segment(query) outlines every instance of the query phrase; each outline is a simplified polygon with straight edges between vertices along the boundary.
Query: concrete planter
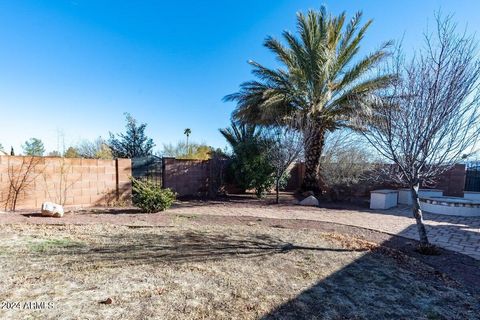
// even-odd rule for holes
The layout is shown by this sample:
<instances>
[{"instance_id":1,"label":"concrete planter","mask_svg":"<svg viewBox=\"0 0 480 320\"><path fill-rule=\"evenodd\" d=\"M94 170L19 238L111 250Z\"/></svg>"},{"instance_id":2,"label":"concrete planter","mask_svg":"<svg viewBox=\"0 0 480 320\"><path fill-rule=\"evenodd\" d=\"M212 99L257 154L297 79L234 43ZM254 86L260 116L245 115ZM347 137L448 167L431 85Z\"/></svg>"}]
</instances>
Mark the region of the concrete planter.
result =
<instances>
[{"instance_id":1,"label":"concrete planter","mask_svg":"<svg viewBox=\"0 0 480 320\"><path fill-rule=\"evenodd\" d=\"M464 198L480 202L480 192L468 191L464 191Z\"/></svg>"},{"instance_id":2,"label":"concrete planter","mask_svg":"<svg viewBox=\"0 0 480 320\"><path fill-rule=\"evenodd\" d=\"M404 188L406 189L399 189L398 202L398 204L408 205L412 205L411 193L410 189ZM439 197L443 196L443 191L438 189L419 189L419 198L432 197Z\"/></svg>"},{"instance_id":3,"label":"concrete planter","mask_svg":"<svg viewBox=\"0 0 480 320\"><path fill-rule=\"evenodd\" d=\"M398 197L398 191L396 190L384 189L383 190L379 190L371 191L370 204L370 209L387 209L398 206L397 205Z\"/></svg>"},{"instance_id":4,"label":"concrete planter","mask_svg":"<svg viewBox=\"0 0 480 320\"><path fill-rule=\"evenodd\" d=\"M477 201L464 198L450 197L430 197L428 198L421 198L420 201L421 205L421 209L427 212L438 214L460 216L465 216L469 217L480 216L480 201Z\"/></svg>"}]
</instances>

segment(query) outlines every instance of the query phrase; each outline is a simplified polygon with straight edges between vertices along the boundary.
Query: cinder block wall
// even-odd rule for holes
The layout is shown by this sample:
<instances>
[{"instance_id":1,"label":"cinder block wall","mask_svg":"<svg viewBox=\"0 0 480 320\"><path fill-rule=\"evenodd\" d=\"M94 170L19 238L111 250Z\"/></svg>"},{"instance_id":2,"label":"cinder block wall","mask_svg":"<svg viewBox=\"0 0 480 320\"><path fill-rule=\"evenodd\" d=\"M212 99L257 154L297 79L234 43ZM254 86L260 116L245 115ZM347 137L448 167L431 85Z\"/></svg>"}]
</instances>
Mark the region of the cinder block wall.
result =
<instances>
[{"instance_id":1,"label":"cinder block wall","mask_svg":"<svg viewBox=\"0 0 480 320\"><path fill-rule=\"evenodd\" d=\"M466 175L466 168L464 164L457 164L441 176L436 187L444 191L444 195L452 196L463 197L464 187L465 189Z\"/></svg>"},{"instance_id":2,"label":"cinder block wall","mask_svg":"<svg viewBox=\"0 0 480 320\"><path fill-rule=\"evenodd\" d=\"M438 182L435 187L444 191L444 195L449 196L454 196L463 197L463 193L465 185L466 173L465 164L457 164L449 170L445 172L439 177ZM305 173L305 163L299 163L294 166L290 172L291 175L287 185L287 190L294 191L299 189L303 180ZM383 188L397 188L388 184L376 185L368 183L370 184L356 185L354 192L355 195L368 195L371 190Z\"/></svg>"},{"instance_id":3,"label":"cinder block wall","mask_svg":"<svg viewBox=\"0 0 480 320\"><path fill-rule=\"evenodd\" d=\"M109 205L117 201L131 201L131 159L109 160L39 157L0 156L0 210L5 209L5 203L12 196L11 187L12 181L17 185L21 183L21 179L26 179L26 186L19 194L16 209L39 209L43 201L50 201L62 204L66 206L77 206L81 207Z\"/></svg>"},{"instance_id":4,"label":"cinder block wall","mask_svg":"<svg viewBox=\"0 0 480 320\"><path fill-rule=\"evenodd\" d=\"M215 176L215 168L211 167L211 160L184 160L172 158L163 158L162 179L163 183L163 187L173 189L180 196L205 196L209 194L209 185L213 176ZM454 196L463 196L463 192L465 184L465 165L458 164L441 176L436 187L443 190L445 195ZM304 163L298 163L293 166L291 170L291 175L286 189L290 191L294 191L300 188L305 172L305 167ZM388 184L380 185L376 185L369 183L357 185L353 187L352 194L356 196L363 196L368 195L371 190L382 188L397 188Z\"/></svg>"},{"instance_id":5,"label":"cinder block wall","mask_svg":"<svg viewBox=\"0 0 480 320\"><path fill-rule=\"evenodd\" d=\"M210 172L210 160L184 160L172 158L163 158L162 179L163 188L170 188L176 192L180 196L204 196L208 194L208 187Z\"/></svg>"}]
</instances>

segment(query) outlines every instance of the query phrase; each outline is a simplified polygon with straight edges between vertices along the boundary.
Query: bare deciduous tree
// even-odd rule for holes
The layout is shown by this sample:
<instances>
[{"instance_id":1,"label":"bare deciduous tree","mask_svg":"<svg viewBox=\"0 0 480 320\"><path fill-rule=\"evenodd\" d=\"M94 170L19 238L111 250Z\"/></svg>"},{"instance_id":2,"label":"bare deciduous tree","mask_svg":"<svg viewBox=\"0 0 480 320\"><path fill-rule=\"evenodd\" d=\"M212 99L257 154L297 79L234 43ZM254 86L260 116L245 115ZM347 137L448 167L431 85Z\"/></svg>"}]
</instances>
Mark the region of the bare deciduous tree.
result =
<instances>
[{"instance_id":1,"label":"bare deciduous tree","mask_svg":"<svg viewBox=\"0 0 480 320\"><path fill-rule=\"evenodd\" d=\"M9 159L8 172L8 180L9 184L6 198L4 201L4 206L5 210L15 211L20 194L28 190L34 182L36 178L40 173L36 172L36 167L41 163L42 158L38 157L22 157L21 162L17 165L13 159Z\"/></svg>"},{"instance_id":2,"label":"bare deciduous tree","mask_svg":"<svg viewBox=\"0 0 480 320\"><path fill-rule=\"evenodd\" d=\"M279 193L281 180L287 172L287 171L296 160L298 160L303 150L303 136L300 131L292 129L289 127L283 127L277 126L270 130L266 140L268 144L268 156L270 163L274 169L274 175L276 195L276 203L279 204Z\"/></svg>"},{"instance_id":3,"label":"bare deciduous tree","mask_svg":"<svg viewBox=\"0 0 480 320\"><path fill-rule=\"evenodd\" d=\"M353 186L370 180L370 174L374 167L371 151L368 147L368 143L364 139L360 139L359 135L347 129L343 129L328 134L325 140L325 144L320 162L322 169L322 177L321 181L325 184L324 189L328 191L328 196L333 200L341 199L342 195L349 194Z\"/></svg>"},{"instance_id":4,"label":"bare deciduous tree","mask_svg":"<svg viewBox=\"0 0 480 320\"><path fill-rule=\"evenodd\" d=\"M413 202L413 214L415 218L422 248L428 247L429 243L423 219L418 193L420 187L435 181L440 174L448 170L475 146L479 132L479 110L480 94L479 87L480 65L477 54L477 43L473 37L457 31L457 27L450 17L437 16L435 33L425 34L425 47L411 59L407 61L400 51L388 66L391 72L399 76L392 88L385 92L385 98L370 124L365 126L365 135L372 145L387 159L395 164L396 171L393 177L410 188Z\"/></svg>"},{"instance_id":5,"label":"bare deciduous tree","mask_svg":"<svg viewBox=\"0 0 480 320\"><path fill-rule=\"evenodd\" d=\"M113 156L111 150L107 144L107 142L101 137L99 137L93 141L84 140L79 144L75 148L79 157L83 158L100 159L113 159Z\"/></svg>"},{"instance_id":6,"label":"bare deciduous tree","mask_svg":"<svg viewBox=\"0 0 480 320\"><path fill-rule=\"evenodd\" d=\"M61 158L60 160L59 166L55 166L52 161L52 167L54 174L49 175L45 172L43 173L43 177L48 197L53 201L63 206L65 205L69 195L72 188L76 183L80 181L81 177L73 178L72 175L72 166L65 158Z\"/></svg>"}]
</instances>

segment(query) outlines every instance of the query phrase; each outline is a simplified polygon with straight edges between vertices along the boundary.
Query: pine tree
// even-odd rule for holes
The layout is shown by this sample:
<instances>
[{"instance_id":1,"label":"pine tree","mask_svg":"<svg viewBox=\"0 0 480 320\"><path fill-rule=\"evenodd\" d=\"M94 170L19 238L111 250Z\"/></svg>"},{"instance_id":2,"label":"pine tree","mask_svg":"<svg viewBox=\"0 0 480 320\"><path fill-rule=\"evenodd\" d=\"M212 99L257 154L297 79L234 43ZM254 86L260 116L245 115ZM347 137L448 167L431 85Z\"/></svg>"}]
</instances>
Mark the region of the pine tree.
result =
<instances>
[{"instance_id":1,"label":"pine tree","mask_svg":"<svg viewBox=\"0 0 480 320\"><path fill-rule=\"evenodd\" d=\"M30 156L43 156L45 152L45 148L43 143L40 139L36 138L31 138L25 142L22 146L25 155Z\"/></svg>"},{"instance_id":2,"label":"pine tree","mask_svg":"<svg viewBox=\"0 0 480 320\"><path fill-rule=\"evenodd\" d=\"M108 143L114 157L117 158L131 158L142 157L152 155L154 144L153 140L145 135L145 130L148 125L144 123L138 124L136 119L133 118L129 113L125 113L126 119L126 132L115 135L111 133Z\"/></svg>"}]
</instances>

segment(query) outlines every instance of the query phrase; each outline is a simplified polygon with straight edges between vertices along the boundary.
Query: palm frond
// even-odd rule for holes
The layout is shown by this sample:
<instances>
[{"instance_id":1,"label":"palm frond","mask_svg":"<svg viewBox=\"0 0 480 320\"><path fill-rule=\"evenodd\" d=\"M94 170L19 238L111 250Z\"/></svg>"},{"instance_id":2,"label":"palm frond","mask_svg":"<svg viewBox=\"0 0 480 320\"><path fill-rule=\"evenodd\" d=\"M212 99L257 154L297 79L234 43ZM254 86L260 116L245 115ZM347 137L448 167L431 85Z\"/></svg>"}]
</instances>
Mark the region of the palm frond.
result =
<instances>
[{"instance_id":1,"label":"palm frond","mask_svg":"<svg viewBox=\"0 0 480 320\"><path fill-rule=\"evenodd\" d=\"M245 123L253 123L265 125L281 123L284 119L301 118L309 119L309 123L316 122L316 128L325 128L333 130L353 116L362 114L368 100L376 97L376 92L390 84L394 77L390 75L371 76L370 72L377 68L388 54L390 43L385 44L377 50L367 56L358 58L359 47L372 23L372 19L361 25L362 13L358 12L348 21L345 13L335 16L329 15L323 5L318 11L310 10L305 14L297 13L297 33L282 32L283 42L271 37L266 38L264 45L273 53L282 66L274 69L266 67L256 62L250 62L255 80L241 84L239 92L226 96L223 100L236 102L237 106L233 114L233 119Z\"/></svg>"}]
</instances>

